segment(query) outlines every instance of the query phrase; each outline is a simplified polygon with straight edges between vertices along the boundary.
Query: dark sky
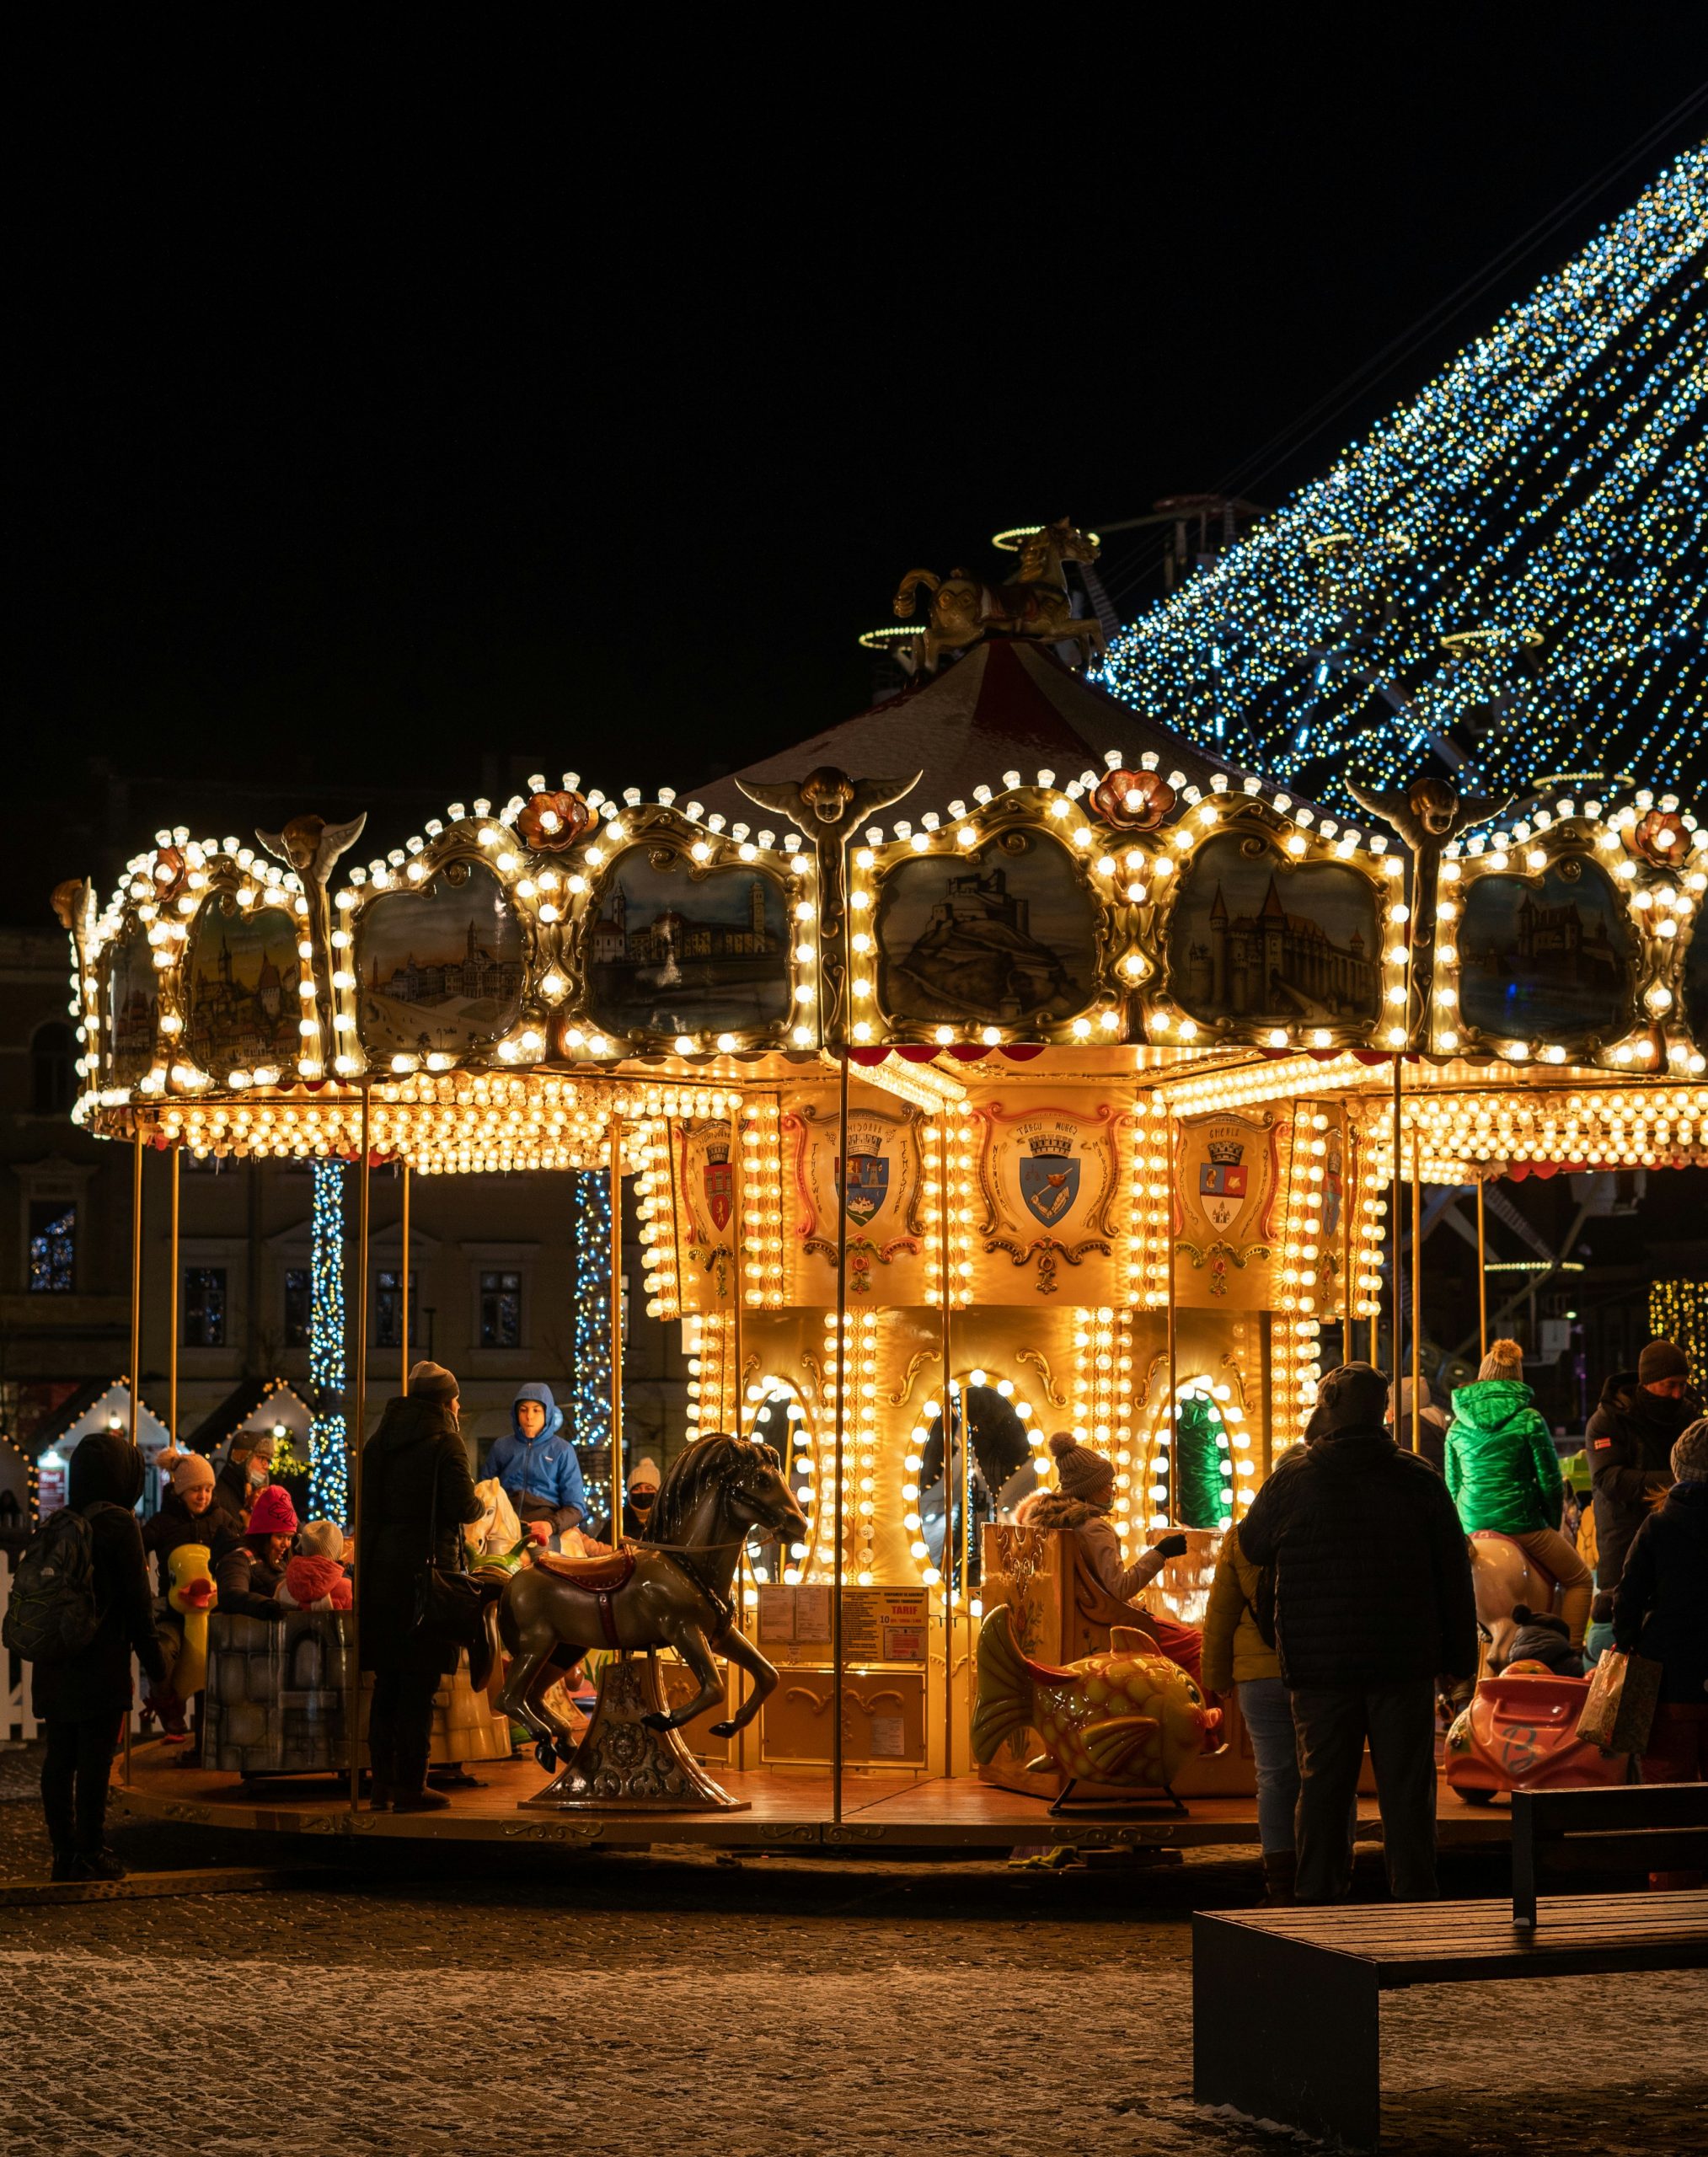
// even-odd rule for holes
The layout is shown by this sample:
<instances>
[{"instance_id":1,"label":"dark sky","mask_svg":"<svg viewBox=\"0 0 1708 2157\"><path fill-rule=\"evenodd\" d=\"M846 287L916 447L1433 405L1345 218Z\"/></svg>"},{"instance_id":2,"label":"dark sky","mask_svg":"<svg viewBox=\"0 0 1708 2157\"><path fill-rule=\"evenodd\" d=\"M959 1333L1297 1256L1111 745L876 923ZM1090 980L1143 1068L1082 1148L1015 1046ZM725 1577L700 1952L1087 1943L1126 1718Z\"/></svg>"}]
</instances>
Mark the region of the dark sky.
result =
<instances>
[{"instance_id":1,"label":"dark sky","mask_svg":"<svg viewBox=\"0 0 1708 2157\"><path fill-rule=\"evenodd\" d=\"M38 921L46 886L149 839L162 818L242 830L273 807L372 808L374 843L397 843L423 812L542 766L611 786L693 783L859 708L871 680L854 633L884 619L903 570L982 560L996 526L1067 512L1090 524L1229 480L1300 415L1564 203L1566 218L1362 396L1244 481L1272 504L1585 238L1703 127L1700 106L1575 202L1708 78L1708 29L1695 9L1593 10L1388 10L1349 55L1345 17L1263 42L1223 10L1199 33L1074 11L1047 24L989 13L768 18L764 37L723 19L691 35L661 11L601 41L468 40L356 48L266 15L276 44L199 10L106 35L97 81L77 48L13 56L13 124L25 176L11 195L12 566L6 716L22 826L0 894L9 918ZM977 49L1001 20L1012 51Z\"/></svg>"}]
</instances>

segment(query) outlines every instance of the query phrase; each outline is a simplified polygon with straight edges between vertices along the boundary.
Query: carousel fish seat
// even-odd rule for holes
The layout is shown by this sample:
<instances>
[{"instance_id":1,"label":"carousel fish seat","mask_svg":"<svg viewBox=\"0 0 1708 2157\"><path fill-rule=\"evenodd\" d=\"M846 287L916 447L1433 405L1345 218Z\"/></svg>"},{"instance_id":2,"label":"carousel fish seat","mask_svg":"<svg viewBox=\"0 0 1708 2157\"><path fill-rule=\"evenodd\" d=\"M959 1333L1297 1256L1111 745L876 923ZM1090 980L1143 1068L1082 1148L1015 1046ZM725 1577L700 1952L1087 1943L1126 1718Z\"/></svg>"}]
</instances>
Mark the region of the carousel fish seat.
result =
<instances>
[{"instance_id":1,"label":"carousel fish seat","mask_svg":"<svg viewBox=\"0 0 1708 2157\"><path fill-rule=\"evenodd\" d=\"M533 1554L533 1566L592 1593L614 1593L626 1584L636 1568L634 1551L626 1549L589 1556L570 1556L543 1550Z\"/></svg>"}]
</instances>

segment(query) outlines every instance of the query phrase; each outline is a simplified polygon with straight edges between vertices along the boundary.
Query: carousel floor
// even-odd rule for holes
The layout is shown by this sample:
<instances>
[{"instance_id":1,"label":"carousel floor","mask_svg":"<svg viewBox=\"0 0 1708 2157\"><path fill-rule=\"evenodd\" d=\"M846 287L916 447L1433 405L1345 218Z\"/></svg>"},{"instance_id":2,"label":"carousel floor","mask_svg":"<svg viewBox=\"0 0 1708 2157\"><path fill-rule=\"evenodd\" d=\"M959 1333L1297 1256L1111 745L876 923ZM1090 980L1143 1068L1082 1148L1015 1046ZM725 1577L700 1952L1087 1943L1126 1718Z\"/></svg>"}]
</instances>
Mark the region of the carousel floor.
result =
<instances>
[{"instance_id":1,"label":"carousel floor","mask_svg":"<svg viewBox=\"0 0 1708 2157\"><path fill-rule=\"evenodd\" d=\"M718 1783L746 1806L737 1812L544 1812L517 1808L548 1780L531 1758L479 1766L479 1788L451 1790L446 1811L403 1815L350 1811L346 1787L319 1777L286 1777L247 1781L182 1764L158 1742L134 1748L128 1781L115 1793L115 1803L132 1815L235 1830L368 1836L415 1841L614 1848L691 1843L728 1848L1004 1849L1015 1844L1191 1846L1256 1844L1256 1801L1247 1797L1191 1797L1180 1814L1165 1806L1084 1808L1052 1817L1043 1801L993 1787L968 1775L946 1779L847 1770L839 1818L826 1770L717 1772ZM1438 1805L1443 1846L1507 1843L1510 1816L1503 1804L1471 1809L1442 1786ZM1374 1799L1360 1799L1361 1839L1380 1839Z\"/></svg>"}]
</instances>

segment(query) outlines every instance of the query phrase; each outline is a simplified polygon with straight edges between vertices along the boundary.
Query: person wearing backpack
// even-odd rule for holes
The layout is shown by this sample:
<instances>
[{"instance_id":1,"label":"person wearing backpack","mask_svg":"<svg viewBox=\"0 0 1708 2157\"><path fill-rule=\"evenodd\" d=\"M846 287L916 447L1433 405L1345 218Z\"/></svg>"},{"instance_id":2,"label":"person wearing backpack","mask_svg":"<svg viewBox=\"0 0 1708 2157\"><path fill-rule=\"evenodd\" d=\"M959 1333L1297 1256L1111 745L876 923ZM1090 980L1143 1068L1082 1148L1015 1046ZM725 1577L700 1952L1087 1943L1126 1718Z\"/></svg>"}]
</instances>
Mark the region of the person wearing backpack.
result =
<instances>
[{"instance_id":1,"label":"person wearing backpack","mask_svg":"<svg viewBox=\"0 0 1708 2157\"><path fill-rule=\"evenodd\" d=\"M83 1438L71 1455L67 1510L87 1522L88 1593L95 1621L81 1645L67 1652L43 1654L33 1660L32 1688L34 1712L46 1729L46 1751L41 1774L42 1803L53 1854L54 1880L119 1880L126 1869L104 1843L108 1786L123 1719L131 1705L131 1662L132 1652L152 1682L164 1686L167 1674L157 1635L145 1554L135 1507L144 1491L145 1469L141 1452L121 1433L99 1430ZM57 1514L43 1525L43 1536L53 1531Z\"/></svg>"}]
</instances>

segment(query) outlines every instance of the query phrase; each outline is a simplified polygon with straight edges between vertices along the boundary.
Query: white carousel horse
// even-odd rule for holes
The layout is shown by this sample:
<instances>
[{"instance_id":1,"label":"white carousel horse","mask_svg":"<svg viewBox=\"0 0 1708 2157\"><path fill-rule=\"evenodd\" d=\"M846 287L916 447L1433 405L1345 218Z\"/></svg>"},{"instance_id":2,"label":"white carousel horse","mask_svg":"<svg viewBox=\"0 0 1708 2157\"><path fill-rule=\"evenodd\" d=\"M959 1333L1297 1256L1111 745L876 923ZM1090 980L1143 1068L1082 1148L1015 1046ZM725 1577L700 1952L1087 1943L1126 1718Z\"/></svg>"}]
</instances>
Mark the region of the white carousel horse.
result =
<instances>
[{"instance_id":1,"label":"white carousel horse","mask_svg":"<svg viewBox=\"0 0 1708 2157\"><path fill-rule=\"evenodd\" d=\"M1507 1646L1515 1629L1511 1613L1520 1605L1539 1613L1553 1613L1557 1607L1558 1585L1512 1537L1491 1530L1474 1532L1468 1539L1478 1621L1488 1643L1485 1657L1489 1667L1498 1669L1505 1664Z\"/></svg>"}]
</instances>

